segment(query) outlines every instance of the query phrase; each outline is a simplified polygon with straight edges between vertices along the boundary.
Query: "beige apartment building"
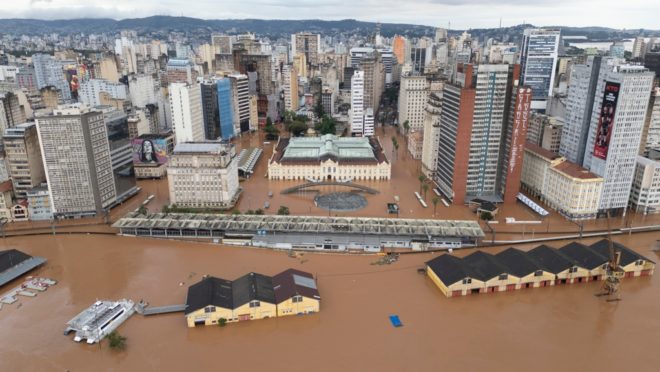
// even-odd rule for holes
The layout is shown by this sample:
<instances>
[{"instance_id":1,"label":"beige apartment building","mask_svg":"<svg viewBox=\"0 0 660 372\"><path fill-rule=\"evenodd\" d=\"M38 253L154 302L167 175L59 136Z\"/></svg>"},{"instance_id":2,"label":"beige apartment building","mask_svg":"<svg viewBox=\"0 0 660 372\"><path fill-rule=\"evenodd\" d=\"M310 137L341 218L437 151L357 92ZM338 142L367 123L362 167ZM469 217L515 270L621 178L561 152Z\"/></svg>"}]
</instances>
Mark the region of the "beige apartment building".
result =
<instances>
[{"instance_id":1,"label":"beige apartment building","mask_svg":"<svg viewBox=\"0 0 660 372\"><path fill-rule=\"evenodd\" d=\"M596 217L603 185L603 178L592 173L576 164L567 161L564 157L531 143L527 141L525 148L521 181L523 189L569 219L574 220L592 219Z\"/></svg>"},{"instance_id":2,"label":"beige apartment building","mask_svg":"<svg viewBox=\"0 0 660 372\"><path fill-rule=\"evenodd\" d=\"M194 208L228 209L234 206L240 193L235 146L216 142L207 142L192 142L178 144L168 162L167 172L169 187L170 203L179 207Z\"/></svg>"},{"instance_id":3,"label":"beige apartment building","mask_svg":"<svg viewBox=\"0 0 660 372\"><path fill-rule=\"evenodd\" d=\"M37 129L35 123L22 123L6 130L3 136L7 167L12 180L15 196L18 199L23 199L27 197L27 192L31 189L39 185L46 180L45 170L43 165Z\"/></svg>"}]
</instances>

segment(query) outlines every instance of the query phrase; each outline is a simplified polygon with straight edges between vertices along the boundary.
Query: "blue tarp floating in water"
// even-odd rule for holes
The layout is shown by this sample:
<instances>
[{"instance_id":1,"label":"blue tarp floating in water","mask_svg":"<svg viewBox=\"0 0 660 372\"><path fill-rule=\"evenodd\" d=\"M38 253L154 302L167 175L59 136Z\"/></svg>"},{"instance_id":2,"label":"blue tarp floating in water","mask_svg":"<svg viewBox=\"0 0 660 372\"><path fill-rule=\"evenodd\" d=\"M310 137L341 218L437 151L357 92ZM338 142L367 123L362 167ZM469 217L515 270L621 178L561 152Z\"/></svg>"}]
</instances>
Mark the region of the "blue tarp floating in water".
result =
<instances>
[{"instance_id":1,"label":"blue tarp floating in water","mask_svg":"<svg viewBox=\"0 0 660 372\"><path fill-rule=\"evenodd\" d=\"M393 315L389 316L390 321L394 327L401 327L402 325L402 323L397 315Z\"/></svg>"}]
</instances>

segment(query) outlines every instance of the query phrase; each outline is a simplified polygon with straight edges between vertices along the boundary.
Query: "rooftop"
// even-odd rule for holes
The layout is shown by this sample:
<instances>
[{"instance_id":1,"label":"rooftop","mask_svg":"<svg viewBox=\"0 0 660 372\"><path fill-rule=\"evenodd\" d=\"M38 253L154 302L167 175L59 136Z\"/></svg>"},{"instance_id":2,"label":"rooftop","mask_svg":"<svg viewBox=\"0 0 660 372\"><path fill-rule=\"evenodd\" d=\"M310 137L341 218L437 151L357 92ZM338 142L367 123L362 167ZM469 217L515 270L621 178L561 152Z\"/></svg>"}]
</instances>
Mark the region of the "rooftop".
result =
<instances>
[{"instance_id":1,"label":"rooftop","mask_svg":"<svg viewBox=\"0 0 660 372\"><path fill-rule=\"evenodd\" d=\"M578 165L574 163L567 161L561 163L554 166L553 169L563 173L571 177L579 179L601 179L603 178Z\"/></svg>"},{"instance_id":2,"label":"rooftop","mask_svg":"<svg viewBox=\"0 0 660 372\"><path fill-rule=\"evenodd\" d=\"M133 228L148 229L191 229L254 233L261 231L295 233L333 233L379 235L403 235L424 237L428 239L430 236L479 238L485 236L477 221L467 220L404 219L392 218L342 217L259 215L228 215L214 214L156 213L145 216L135 212L131 212L114 224L114 228L127 229Z\"/></svg>"},{"instance_id":3,"label":"rooftop","mask_svg":"<svg viewBox=\"0 0 660 372\"><path fill-rule=\"evenodd\" d=\"M525 150L527 150L539 156L549 160L552 161L561 158L561 156L549 150L545 149L540 146L537 145L530 142L526 142L525 145Z\"/></svg>"},{"instance_id":4,"label":"rooftop","mask_svg":"<svg viewBox=\"0 0 660 372\"><path fill-rule=\"evenodd\" d=\"M193 153L202 154L200 153L209 154L219 154L223 152L228 150L229 145L219 142L187 142L176 145L174 150L174 154Z\"/></svg>"},{"instance_id":5,"label":"rooftop","mask_svg":"<svg viewBox=\"0 0 660 372\"><path fill-rule=\"evenodd\" d=\"M386 162L387 161L377 140L367 137L338 137L335 135L328 134L318 137L305 137L283 138L279 141L273 161L285 163L289 162L310 161L324 161L328 159L332 159L338 162L357 161L376 163Z\"/></svg>"}]
</instances>

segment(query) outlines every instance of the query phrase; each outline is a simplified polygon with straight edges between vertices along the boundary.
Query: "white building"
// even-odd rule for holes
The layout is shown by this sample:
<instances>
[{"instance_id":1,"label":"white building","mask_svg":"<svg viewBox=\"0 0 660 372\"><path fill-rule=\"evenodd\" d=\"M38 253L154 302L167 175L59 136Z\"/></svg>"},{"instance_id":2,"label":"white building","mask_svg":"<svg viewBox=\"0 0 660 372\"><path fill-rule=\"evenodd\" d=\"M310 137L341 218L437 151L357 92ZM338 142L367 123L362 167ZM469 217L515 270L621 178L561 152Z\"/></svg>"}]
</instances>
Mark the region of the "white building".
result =
<instances>
[{"instance_id":1,"label":"white building","mask_svg":"<svg viewBox=\"0 0 660 372\"><path fill-rule=\"evenodd\" d=\"M438 152L440 140L440 122L442 107L442 91L429 94L428 100L425 110L425 115L423 131L424 135L422 149L422 172L429 178L431 178L437 166Z\"/></svg>"},{"instance_id":2,"label":"white building","mask_svg":"<svg viewBox=\"0 0 660 372\"><path fill-rule=\"evenodd\" d=\"M159 79L154 79L153 75L131 75L128 79L130 98L133 106L140 107L144 107L149 104L157 104L160 87Z\"/></svg>"},{"instance_id":3,"label":"white building","mask_svg":"<svg viewBox=\"0 0 660 372\"><path fill-rule=\"evenodd\" d=\"M298 77L294 67L288 64L283 66L282 71L283 86L284 98L284 109L287 111L294 111L298 110L299 106L298 85Z\"/></svg>"},{"instance_id":4,"label":"white building","mask_svg":"<svg viewBox=\"0 0 660 372\"><path fill-rule=\"evenodd\" d=\"M196 208L228 209L234 207L239 195L238 160L237 160L234 146L215 142L193 142L177 144L168 163L167 172L169 188L170 203L179 207Z\"/></svg>"},{"instance_id":5,"label":"white building","mask_svg":"<svg viewBox=\"0 0 660 372\"><path fill-rule=\"evenodd\" d=\"M363 130L362 136L372 136L374 135L375 121L374 113L372 108L367 108L364 113Z\"/></svg>"},{"instance_id":6,"label":"white building","mask_svg":"<svg viewBox=\"0 0 660 372\"><path fill-rule=\"evenodd\" d=\"M429 90L429 82L425 75L409 75L401 77L398 105L398 123L400 128L403 129L404 122L407 120L411 130L420 130L424 128L425 111Z\"/></svg>"},{"instance_id":7,"label":"white building","mask_svg":"<svg viewBox=\"0 0 660 372\"><path fill-rule=\"evenodd\" d=\"M364 132L364 115L365 111L364 102L364 71L355 71L351 80L351 107L350 112L351 128L351 132L353 135L362 136Z\"/></svg>"},{"instance_id":8,"label":"white building","mask_svg":"<svg viewBox=\"0 0 660 372\"><path fill-rule=\"evenodd\" d=\"M651 95L651 96L644 126L644 131L640 151L647 156L651 149L660 149L660 87L656 87Z\"/></svg>"},{"instance_id":9,"label":"white building","mask_svg":"<svg viewBox=\"0 0 660 372\"><path fill-rule=\"evenodd\" d=\"M227 76L231 79L231 86L233 117L234 133L243 133L249 130L253 130L257 128L257 125L252 125L250 119L250 107L249 80L247 75L241 74L232 74Z\"/></svg>"},{"instance_id":10,"label":"white building","mask_svg":"<svg viewBox=\"0 0 660 372\"><path fill-rule=\"evenodd\" d=\"M638 213L660 213L660 161L638 156L635 169L630 197L630 205L633 210Z\"/></svg>"},{"instance_id":11,"label":"white building","mask_svg":"<svg viewBox=\"0 0 660 372\"><path fill-rule=\"evenodd\" d=\"M71 100L71 92L67 81L64 75L62 62L55 60L51 55L38 54L32 55L32 61L34 66L35 78L37 85L37 89L41 89L48 86L52 86L59 90L61 100Z\"/></svg>"},{"instance_id":12,"label":"white building","mask_svg":"<svg viewBox=\"0 0 660 372\"><path fill-rule=\"evenodd\" d=\"M583 166L605 179L600 202L601 213L607 210L624 213L629 201L636 161L639 150L652 85L655 74L642 66L620 65L609 69L599 78L591 120L587 145Z\"/></svg>"},{"instance_id":13,"label":"white building","mask_svg":"<svg viewBox=\"0 0 660 372\"><path fill-rule=\"evenodd\" d=\"M169 85L171 115L172 119L172 125L175 135L177 144L185 142L195 142L204 140L204 124L201 103L201 90L198 84L190 85L183 83L174 83Z\"/></svg>"},{"instance_id":14,"label":"white building","mask_svg":"<svg viewBox=\"0 0 660 372\"><path fill-rule=\"evenodd\" d=\"M98 111L92 111L88 106L80 104L60 106L51 112L37 113L36 120L42 157L47 180L53 214L57 217L71 217L99 214L113 205L118 198L113 173L109 141L103 113Z\"/></svg>"},{"instance_id":15,"label":"white building","mask_svg":"<svg viewBox=\"0 0 660 372\"><path fill-rule=\"evenodd\" d=\"M97 106L102 104L100 96L102 92L108 93L112 99L117 99L126 100L128 96L128 90L126 85L101 79L91 79L80 84L79 95L79 101L90 106Z\"/></svg>"}]
</instances>

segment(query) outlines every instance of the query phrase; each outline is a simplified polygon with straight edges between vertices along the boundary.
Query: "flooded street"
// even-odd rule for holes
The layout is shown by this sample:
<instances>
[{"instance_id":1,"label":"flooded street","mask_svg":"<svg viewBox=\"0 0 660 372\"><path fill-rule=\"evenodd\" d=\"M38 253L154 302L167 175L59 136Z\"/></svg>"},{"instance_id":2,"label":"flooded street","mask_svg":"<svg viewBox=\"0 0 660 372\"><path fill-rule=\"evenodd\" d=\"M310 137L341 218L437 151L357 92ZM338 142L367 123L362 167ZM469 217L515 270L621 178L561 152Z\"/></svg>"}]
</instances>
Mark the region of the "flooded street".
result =
<instances>
[{"instance_id":1,"label":"flooded street","mask_svg":"<svg viewBox=\"0 0 660 372\"><path fill-rule=\"evenodd\" d=\"M657 371L660 360L656 348L660 340L660 275L623 280L621 303L607 303L593 295L602 283L593 283L446 299L427 277L416 272L433 254L404 255L394 265L374 266L375 256L303 254L302 259L291 258L282 252L204 244L108 236L13 237L2 240L2 249L14 248L49 259L47 264L32 274L53 278L60 283L34 298L20 298L21 305L5 305L0 312L0 371L119 371L243 370L336 371L403 371L618 370L633 366L640 371ZM154 306L184 303L188 286L209 274L232 280L252 270L270 276L292 266L316 275L322 299L321 313L308 316L277 318L213 327L188 329L182 313L149 317L135 315L118 329L128 339L126 352L113 352L106 346L78 344L62 334L66 322L97 299L145 299ZM619 241L658 262L658 256L649 250L658 235L650 234L615 237ZM393 329L387 318L392 314L398 314L405 326ZM471 253L471 249L456 253L462 256Z\"/></svg>"}]
</instances>

